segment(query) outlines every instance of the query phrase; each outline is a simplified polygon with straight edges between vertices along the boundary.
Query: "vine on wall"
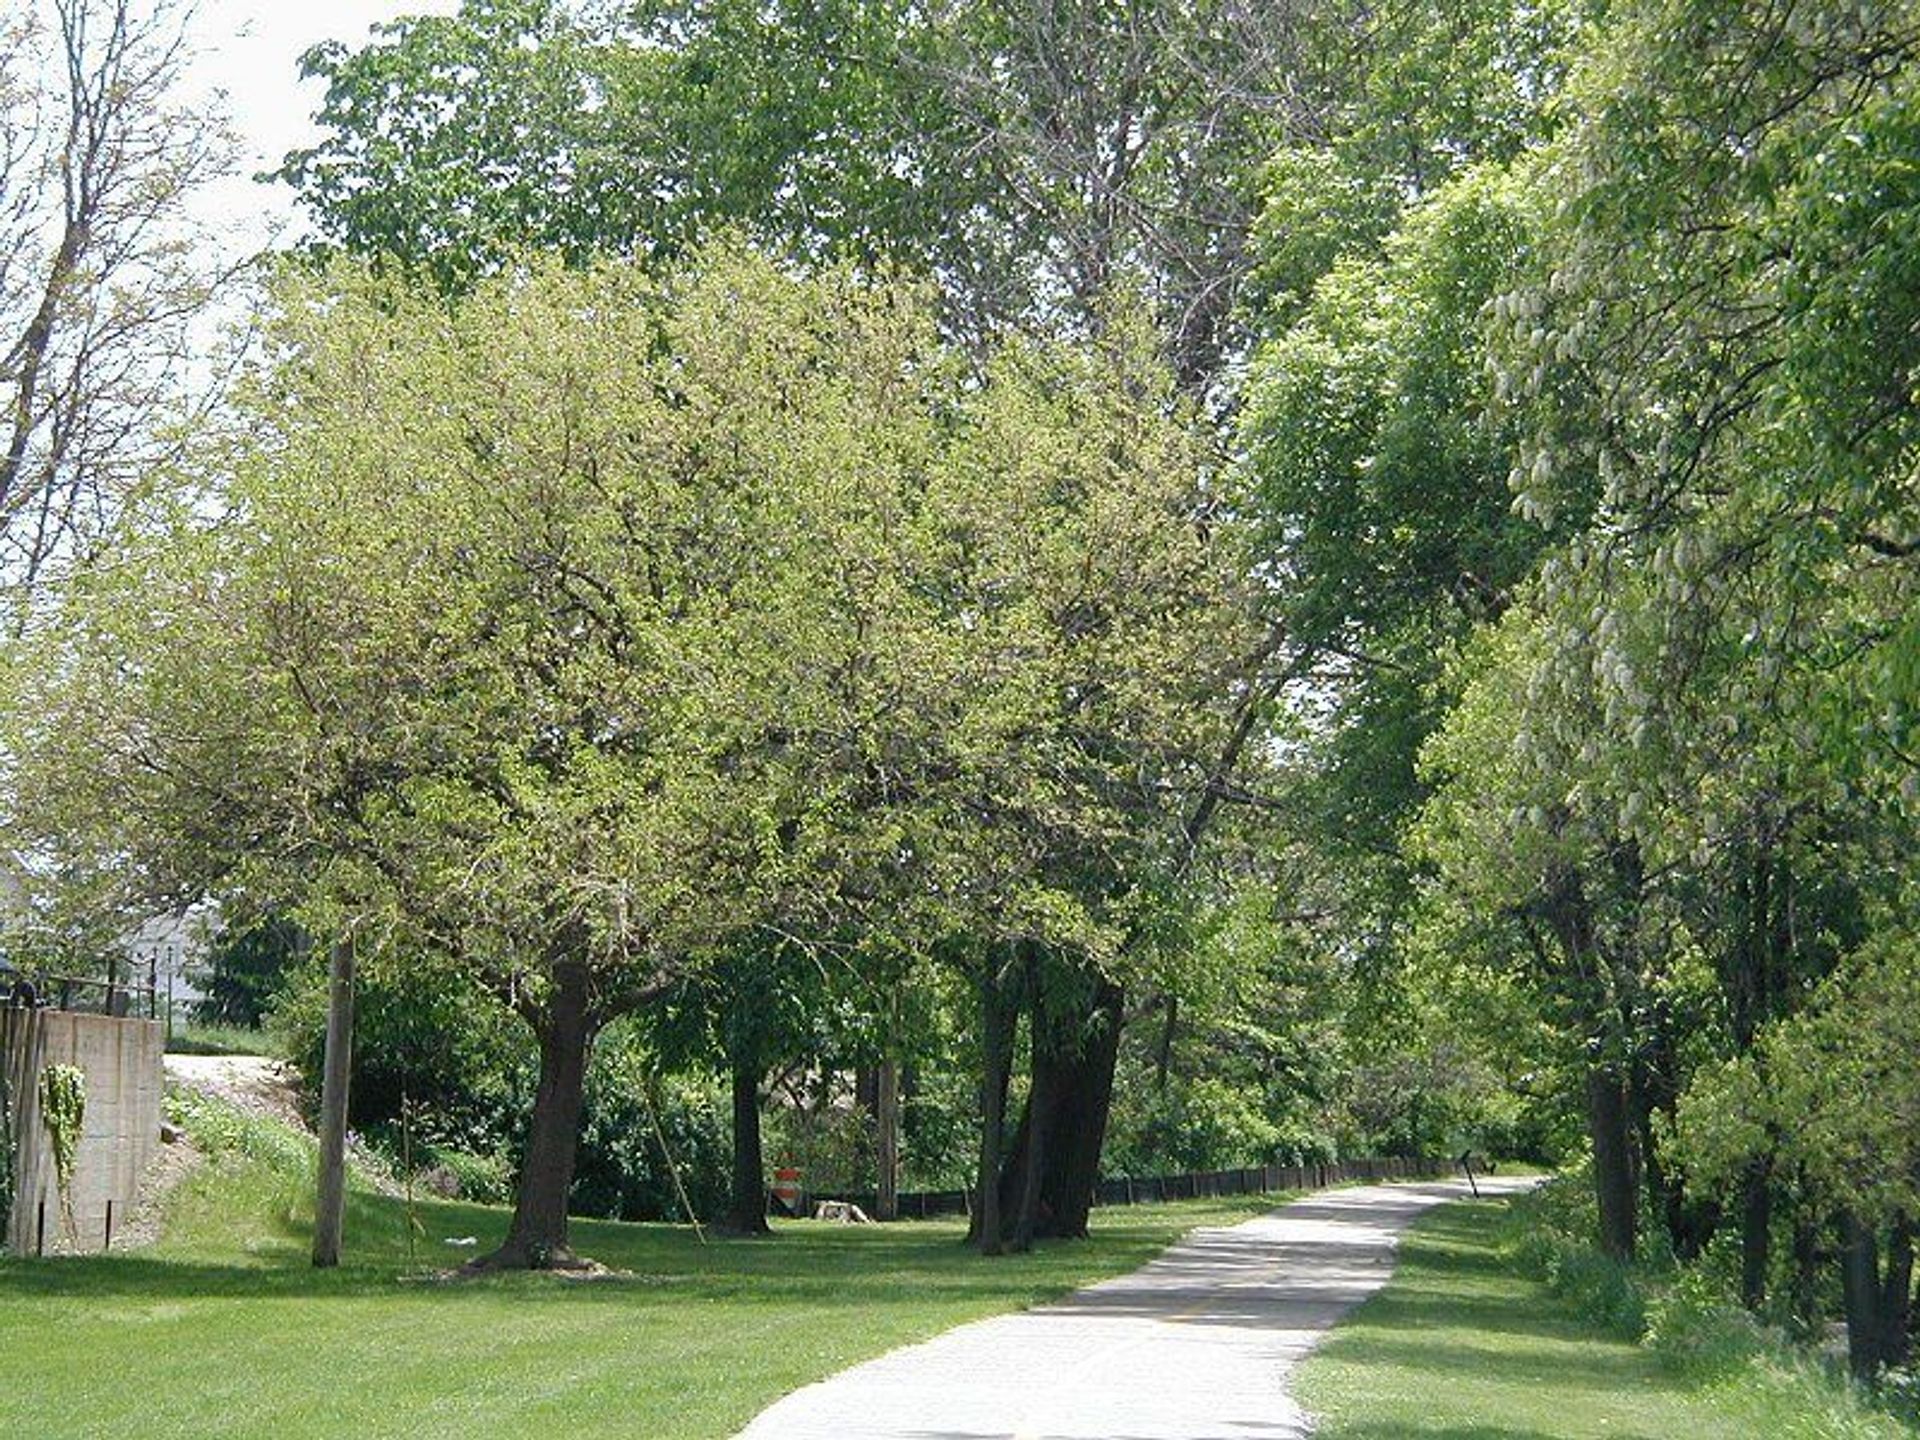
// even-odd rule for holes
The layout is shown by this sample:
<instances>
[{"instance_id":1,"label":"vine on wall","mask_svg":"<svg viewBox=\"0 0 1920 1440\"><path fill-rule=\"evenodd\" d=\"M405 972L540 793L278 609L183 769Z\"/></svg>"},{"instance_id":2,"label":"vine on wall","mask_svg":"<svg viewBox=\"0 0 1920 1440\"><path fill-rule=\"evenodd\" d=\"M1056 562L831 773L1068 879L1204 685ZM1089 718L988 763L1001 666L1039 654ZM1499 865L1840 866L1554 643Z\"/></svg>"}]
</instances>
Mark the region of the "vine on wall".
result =
<instances>
[{"instance_id":1,"label":"vine on wall","mask_svg":"<svg viewBox=\"0 0 1920 1440\"><path fill-rule=\"evenodd\" d=\"M39 1080L39 1095L42 1121L51 1141L64 1220L70 1237L77 1231L73 1210L72 1185L76 1156L85 1116L85 1072L77 1066L58 1064L42 1068Z\"/></svg>"}]
</instances>

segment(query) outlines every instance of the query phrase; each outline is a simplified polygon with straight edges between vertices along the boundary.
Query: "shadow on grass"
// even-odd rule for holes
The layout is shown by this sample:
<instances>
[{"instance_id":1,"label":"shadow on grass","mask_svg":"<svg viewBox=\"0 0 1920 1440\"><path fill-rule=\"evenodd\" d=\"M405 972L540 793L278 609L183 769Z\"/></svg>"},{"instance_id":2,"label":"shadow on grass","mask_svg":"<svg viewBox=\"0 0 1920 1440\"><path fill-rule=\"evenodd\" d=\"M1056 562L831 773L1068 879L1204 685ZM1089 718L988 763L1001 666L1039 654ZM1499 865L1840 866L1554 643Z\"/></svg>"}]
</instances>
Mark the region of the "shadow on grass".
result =
<instances>
[{"instance_id":1,"label":"shadow on grass","mask_svg":"<svg viewBox=\"0 0 1920 1440\"><path fill-rule=\"evenodd\" d=\"M984 1260L963 1246L964 1222L948 1220L865 1227L785 1225L771 1237L710 1237L703 1243L687 1226L574 1220L575 1247L619 1273L607 1278L582 1281L549 1274L506 1272L436 1283L436 1279L498 1243L509 1219L506 1210L430 1199L416 1204L421 1229L409 1260L407 1210L402 1200L361 1192L351 1198L343 1265L323 1272L309 1265L310 1220L290 1206L256 1217L247 1237L219 1236L183 1248L42 1259L0 1258L0 1286L15 1299L112 1297L157 1302L197 1300L354 1299L375 1295L417 1297L423 1305L475 1294L509 1292L518 1303L612 1305L695 1299L753 1306L875 1306L898 1302L905 1289L924 1300L1038 1303L1058 1298L1083 1284L1091 1271L1125 1269L1150 1259L1170 1238L1163 1216L1125 1215L1087 1241L1045 1243L1026 1255ZM450 1247L449 1237L473 1238L473 1246Z\"/></svg>"}]
</instances>

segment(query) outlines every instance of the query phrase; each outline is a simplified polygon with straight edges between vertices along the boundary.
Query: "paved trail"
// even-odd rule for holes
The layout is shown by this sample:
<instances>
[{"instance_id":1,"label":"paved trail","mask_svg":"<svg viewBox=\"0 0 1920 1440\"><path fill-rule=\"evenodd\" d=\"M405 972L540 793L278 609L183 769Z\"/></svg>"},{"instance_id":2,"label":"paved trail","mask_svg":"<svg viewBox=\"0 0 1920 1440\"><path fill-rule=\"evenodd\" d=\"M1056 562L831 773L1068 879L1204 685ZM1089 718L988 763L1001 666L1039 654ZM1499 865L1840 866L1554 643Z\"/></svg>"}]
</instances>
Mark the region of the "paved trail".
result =
<instances>
[{"instance_id":1,"label":"paved trail","mask_svg":"<svg viewBox=\"0 0 1920 1440\"><path fill-rule=\"evenodd\" d=\"M917 1346L901 1349L791 1394L761 1414L738 1440L1293 1440L1307 1433L1306 1417L1284 1390L1289 1371L1344 1313L1386 1282L1399 1234L1422 1210L1468 1193L1464 1181L1327 1190L1239 1226L1198 1231L1141 1270L1089 1287L1053 1305L964 1326ZM1525 1188L1531 1180L1482 1179L1482 1193Z\"/></svg>"}]
</instances>

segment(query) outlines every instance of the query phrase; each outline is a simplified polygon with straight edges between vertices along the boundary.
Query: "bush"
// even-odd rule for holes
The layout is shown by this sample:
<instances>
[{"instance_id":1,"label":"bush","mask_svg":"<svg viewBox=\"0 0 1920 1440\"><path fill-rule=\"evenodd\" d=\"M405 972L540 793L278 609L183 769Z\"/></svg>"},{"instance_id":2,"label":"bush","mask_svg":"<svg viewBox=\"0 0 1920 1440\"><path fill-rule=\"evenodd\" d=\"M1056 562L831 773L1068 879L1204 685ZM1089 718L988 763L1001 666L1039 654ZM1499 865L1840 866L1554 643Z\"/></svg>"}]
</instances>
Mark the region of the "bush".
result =
<instances>
[{"instance_id":1,"label":"bush","mask_svg":"<svg viewBox=\"0 0 1920 1440\"><path fill-rule=\"evenodd\" d=\"M185 1133L196 1147L213 1159L234 1156L259 1162L279 1174L310 1178L314 1161L313 1145L293 1128L251 1113L195 1090L170 1088L164 1099L164 1110L169 1121Z\"/></svg>"},{"instance_id":2,"label":"bush","mask_svg":"<svg viewBox=\"0 0 1920 1440\"><path fill-rule=\"evenodd\" d=\"M432 1147L422 1152L423 1161L418 1170L415 1182L430 1193L449 1199L460 1199L482 1204L505 1204L512 1201L516 1176L505 1152L477 1154L452 1148Z\"/></svg>"},{"instance_id":3,"label":"bush","mask_svg":"<svg viewBox=\"0 0 1920 1440\"><path fill-rule=\"evenodd\" d=\"M1889 1412L1911 1426L1920 1429L1920 1368L1887 1371L1880 1381L1880 1401Z\"/></svg>"},{"instance_id":4,"label":"bush","mask_svg":"<svg viewBox=\"0 0 1920 1440\"><path fill-rule=\"evenodd\" d=\"M675 1171L697 1216L709 1218L724 1212L730 1189L731 1139L729 1106L716 1081L695 1076L654 1077L651 1056L630 1026L611 1027L601 1038L590 1069L571 1205L576 1213L618 1220L682 1220L686 1217L675 1182ZM665 1135L667 1155L662 1155L660 1135Z\"/></svg>"},{"instance_id":5,"label":"bush","mask_svg":"<svg viewBox=\"0 0 1920 1440\"><path fill-rule=\"evenodd\" d=\"M809 1197L842 1196L873 1191L877 1180L876 1138L871 1113L858 1105L830 1102L815 1108L771 1107L763 1120L763 1141L769 1165L793 1164L802 1171L802 1184Z\"/></svg>"},{"instance_id":6,"label":"bush","mask_svg":"<svg viewBox=\"0 0 1920 1440\"><path fill-rule=\"evenodd\" d=\"M1739 1397L1740 1414L1752 1433L1779 1440L1880 1440L1900 1433L1887 1415L1876 1413L1864 1394L1812 1356L1789 1345L1783 1333L1759 1323L1731 1300L1727 1279L1711 1264L1679 1268L1658 1259L1633 1267L1610 1259L1593 1248L1594 1206L1587 1174L1565 1173L1510 1204L1507 1239L1508 1250L1522 1270L1542 1280L1582 1318L1624 1337L1641 1340L1672 1370L1694 1381L1722 1386ZM1899 1413L1902 1380L1892 1378L1879 1395L1880 1408Z\"/></svg>"},{"instance_id":7,"label":"bush","mask_svg":"<svg viewBox=\"0 0 1920 1440\"><path fill-rule=\"evenodd\" d=\"M1629 1339L1640 1339L1647 1326L1648 1299L1643 1277L1633 1268L1598 1252L1591 1243L1596 1227L1591 1189L1586 1174L1575 1172L1560 1176L1511 1202L1507 1246L1521 1270L1540 1280L1588 1321Z\"/></svg>"},{"instance_id":8,"label":"bush","mask_svg":"<svg viewBox=\"0 0 1920 1440\"><path fill-rule=\"evenodd\" d=\"M975 1078L956 1063L946 1068L919 1070L902 1105L902 1189L964 1189L973 1183L979 1132Z\"/></svg>"},{"instance_id":9,"label":"bush","mask_svg":"<svg viewBox=\"0 0 1920 1440\"><path fill-rule=\"evenodd\" d=\"M1164 1089L1149 1089L1137 1099L1117 1095L1102 1167L1114 1174L1148 1175L1260 1165L1275 1160L1283 1134L1259 1109L1259 1094L1212 1078L1174 1077Z\"/></svg>"},{"instance_id":10,"label":"bush","mask_svg":"<svg viewBox=\"0 0 1920 1440\"><path fill-rule=\"evenodd\" d=\"M1692 1271L1683 1273L1649 1308L1646 1342L1668 1367L1694 1378L1714 1378L1741 1368L1768 1349L1769 1338L1753 1317L1728 1301L1708 1276Z\"/></svg>"},{"instance_id":11,"label":"bush","mask_svg":"<svg viewBox=\"0 0 1920 1440\"><path fill-rule=\"evenodd\" d=\"M1639 1339L1647 1332L1648 1298L1631 1267L1585 1246L1562 1246L1549 1267L1548 1282L1550 1288L1585 1319L1624 1338Z\"/></svg>"},{"instance_id":12,"label":"bush","mask_svg":"<svg viewBox=\"0 0 1920 1440\"><path fill-rule=\"evenodd\" d=\"M260 1027L302 956L312 947L303 932L291 921L273 916L247 926L223 928L215 938L204 965L191 976L202 992L202 998L194 1004L192 1017L198 1024L252 1030Z\"/></svg>"},{"instance_id":13,"label":"bush","mask_svg":"<svg viewBox=\"0 0 1920 1440\"><path fill-rule=\"evenodd\" d=\"M401 1151L400 1119L403 1101L410 1107L415 1150L458 1151L471 1155L506 1154L511 1162L533 1092L533 1041L527 1027L495 1005L431 967L388 964L366 968L356 981L354 1039L349 1124L393 1160ZM326 1000L325 968L316 961L294 977L270 1020L298 1074L309 1106L317 1104L324 1051Z\"/></svg>"}]
</instances>

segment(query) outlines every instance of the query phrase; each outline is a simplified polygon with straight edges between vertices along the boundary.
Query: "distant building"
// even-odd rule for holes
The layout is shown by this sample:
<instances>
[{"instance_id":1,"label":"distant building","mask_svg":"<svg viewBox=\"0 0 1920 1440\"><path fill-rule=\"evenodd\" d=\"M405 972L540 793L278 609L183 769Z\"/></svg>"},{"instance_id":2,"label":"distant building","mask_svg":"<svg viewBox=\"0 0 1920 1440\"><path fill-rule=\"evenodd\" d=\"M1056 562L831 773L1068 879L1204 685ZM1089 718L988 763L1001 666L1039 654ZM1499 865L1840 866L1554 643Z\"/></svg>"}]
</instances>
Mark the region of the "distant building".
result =
<instances>
[{"instance_id":1,"label":"distant building","mask_svg":"<svg viewBox=\"0 0 1920 1440\"><path fill-rule=\"evenodd\" d=\"M176 1024L183 1020L187 1009L204 997L196 978L203 973L218 922L217 911L196 909L182 916L156 916L122 935L120 945L132 963L130 979L135 985L153 985L156 1015L162 1018L172 1016Z\"/></svg>"},{"instance_id":2,"label":"distant building","mask_svg":"<svg viewBox=\"0 0 1920 1440\"><path fill-rule=\"evenodd\" d=\"M111 978L125 998L115 1004L145 1013L145 987L154 989L154 1018L184 1020L186 1009L204 997L196 978L204 973L213 937L218 931L218 908L208 905L194 907L182 915L155 915L120 933L109 952L90 964L73 966L79 979L97 983ZM31 919L31 894L23 868L15 857L0 850L0 937ZM74 985L70 1001L82 1009L101 1009L102 994L96 983ZM64 992L50 976L39 997L42 1003L59 1005ZM0 938L0 959L6 958L6 942Z\"/></svg>"}]
</instances>

